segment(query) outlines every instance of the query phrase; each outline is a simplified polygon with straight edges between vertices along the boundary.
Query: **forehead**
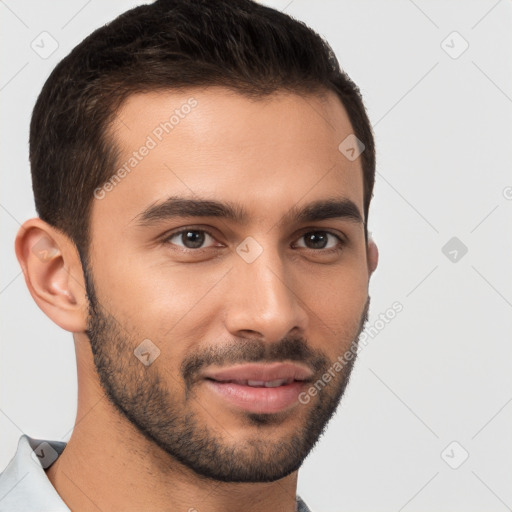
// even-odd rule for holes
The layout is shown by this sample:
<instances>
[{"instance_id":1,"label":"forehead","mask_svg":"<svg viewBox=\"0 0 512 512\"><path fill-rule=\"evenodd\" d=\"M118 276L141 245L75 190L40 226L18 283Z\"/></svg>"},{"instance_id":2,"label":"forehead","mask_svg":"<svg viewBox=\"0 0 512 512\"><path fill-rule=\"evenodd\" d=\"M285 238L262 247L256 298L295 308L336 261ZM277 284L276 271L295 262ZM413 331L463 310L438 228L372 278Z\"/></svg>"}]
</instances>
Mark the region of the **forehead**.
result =
<instances>
[{"instance_id":1,"label":"forehead","mask_svg":"<svg viewBox=\"0 0 512 512\"><path fill-rule=\"evenodd\" d=\"M110 219L126 225L151 204L161 202L171 196L207 198L242 203L255 220L285 212L302 201L307 202L334 195L347 197L362 210L363 195L361 159L349 160L338 147L353 131L344 107L334 93L302 95L280 91L261 98L254 99L221 87L204 88L192 88L186 91L167 91L136 94L129 97L119 110L111 127L111 133L120 151L118 161L110 179L101 187L101 200L93 201L93 219Z\"/></svg>"}]
</instances>

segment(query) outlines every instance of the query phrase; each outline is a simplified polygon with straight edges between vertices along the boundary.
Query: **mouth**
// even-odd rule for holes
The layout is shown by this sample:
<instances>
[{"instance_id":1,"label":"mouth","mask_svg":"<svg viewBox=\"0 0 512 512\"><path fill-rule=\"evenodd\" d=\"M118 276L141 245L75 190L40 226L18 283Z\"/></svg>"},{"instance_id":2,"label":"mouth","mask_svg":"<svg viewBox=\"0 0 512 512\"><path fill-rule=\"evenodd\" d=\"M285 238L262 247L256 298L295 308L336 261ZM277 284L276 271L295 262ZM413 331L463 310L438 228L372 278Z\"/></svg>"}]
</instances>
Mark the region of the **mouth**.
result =
<instances>
[{"instance_id":1,"label":"mouth","mask_svg":"<svg viewBox=\"0 0 512 512\"><path fill-rule=\"evenodd\" d=\"M231 383L243 386L273 388L289 384L293 382L301 382L293 379L278 379L270 381L248 380L219 380L208 378L206 379L214 382L225 383Z\"/></svg>"},{"instance_id":2,"label":"mouth","mask_svg":"<svg viewBox=\"0 0 512 512\"><path fill-rule=\"evenodd\" d=\"M272 364L248 364L208 371L202 376L209 390L213 392L223 403L236 410L242 409L248 412L261 413L276 413L289 409L298 404L298 396L307 384L312 381L313 372L304 366L290 363L276 363Z\"/></svg>"},{"instance_id":3,"label":"mouth","mask_svg":"<svg viewBox=\"0 0 512 512\"><path fill-rule=\"evenodd\" d=\"M249 385L260 387L270 383L280 382L275 385L281 385L281 381L287 382L296 381L306 381L312 378L314 374L312 370L305 366L294 363L273 363L269 364L255 363L249 363L220 369L211 368L203 374L203 377L220 382L236 381Z\"/></svg>"}]
</instances>

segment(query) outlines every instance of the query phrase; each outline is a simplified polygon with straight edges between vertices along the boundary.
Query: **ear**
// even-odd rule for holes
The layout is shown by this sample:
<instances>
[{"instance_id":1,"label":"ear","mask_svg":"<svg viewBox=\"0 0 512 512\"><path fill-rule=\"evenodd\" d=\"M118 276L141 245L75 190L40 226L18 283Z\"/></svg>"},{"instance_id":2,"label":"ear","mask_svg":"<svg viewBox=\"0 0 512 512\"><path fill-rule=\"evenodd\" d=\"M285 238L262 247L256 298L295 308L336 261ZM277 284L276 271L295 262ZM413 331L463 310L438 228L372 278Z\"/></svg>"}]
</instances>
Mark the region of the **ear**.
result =
<instances>
[{"instance_id":1,"label":"ear","mask_svg":"<svg viewBox=\"0 0 512 512\"><path fill-rule=\"evenodd\" d=\"M15 242L15 249L17 258L23 271L26 284L31 295L39 307L48 317L65 330L72 332L83 332L87 327L88 303L82 267L79 255L75 245L64 233L38 218L34 218L26 221L19 230Z\"/></svg>"},{"instance_id":2,"label":"ear","mask_svg":"<svg viewBox=\"0 0 512 512\"><path fill-rule=\"evenodd\" d=\"M377 267L378 263L379 255L378 248L370 233L368 237L367 250L367 257L369 277L371 276Z\"/></svg>"}]
</instances>

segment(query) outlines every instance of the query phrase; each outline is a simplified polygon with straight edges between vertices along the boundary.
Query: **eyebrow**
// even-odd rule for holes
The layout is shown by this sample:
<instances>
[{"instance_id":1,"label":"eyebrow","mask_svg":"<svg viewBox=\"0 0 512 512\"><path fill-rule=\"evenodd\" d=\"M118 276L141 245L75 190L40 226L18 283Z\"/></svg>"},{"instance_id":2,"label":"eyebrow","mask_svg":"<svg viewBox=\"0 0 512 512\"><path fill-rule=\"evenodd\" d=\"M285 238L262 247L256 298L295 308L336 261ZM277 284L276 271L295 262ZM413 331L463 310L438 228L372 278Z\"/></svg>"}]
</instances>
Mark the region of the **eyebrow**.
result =
<instances>
[{"instance_id":1,"label":"eyebrow","mask_svg":"<svg viewBox=\"0 0 512 512\"><path fill-rule=\"evenodd\" d=\"M149 226L160 222L177 218L204 217L211 217L225 219L243 225L248 225L250 216L243 206L234 202L223 202L205 199L192 199L176 196L172 196L160 203L150 205L133 219L140 226ZM333 198L322 200L318 200L301 207L295 204L283 217L279 222L280 226L292 222L300 223L311 222L329 219L344 219L358 223L363 223L363 218L359 209L354 202L346 198Z\"/></svg>"}]
</instances>

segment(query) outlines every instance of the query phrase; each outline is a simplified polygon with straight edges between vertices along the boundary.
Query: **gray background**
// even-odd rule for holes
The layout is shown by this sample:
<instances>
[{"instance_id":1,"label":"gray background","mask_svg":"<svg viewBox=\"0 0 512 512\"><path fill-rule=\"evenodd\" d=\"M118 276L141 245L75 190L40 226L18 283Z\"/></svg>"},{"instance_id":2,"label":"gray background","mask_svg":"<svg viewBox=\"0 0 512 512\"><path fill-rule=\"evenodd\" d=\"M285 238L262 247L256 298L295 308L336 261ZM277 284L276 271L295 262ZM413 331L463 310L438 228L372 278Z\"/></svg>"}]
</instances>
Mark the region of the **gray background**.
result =
<instances>
[{"instance_id":1,"label":"gray background","mask_svg":"<svg viewBox=\"0 0 512 512\"><path fill-rule=\"evenodd\" d=\"M375 132L378 152L377 180L369 226L380 248L380 265L371 282L372 309L369 324L379 331L360 354L349 389L325 436L300 470L298 492L314 511L503 511L512 507L512 385L510 332L512 325L511 237L512 195L511 155L512 139L512 6L510 1L339 1L276 0L264 2L306 22L329 40L342 66L361 88ZM28 125L34 101L53 66L94 29L140 1L61 0L52 2L0 0L1 185L0 190L1 253L0 286L1 335L0 372L0 469L13 457L19 435L67 441L72 431L76 410L76 368L72 335L58 328L38 309L27 290L12 246L19 224L34 214L28 160ZM397 300L404 310L382 328L374 322Z\"/></svg>"}]
</instances>

